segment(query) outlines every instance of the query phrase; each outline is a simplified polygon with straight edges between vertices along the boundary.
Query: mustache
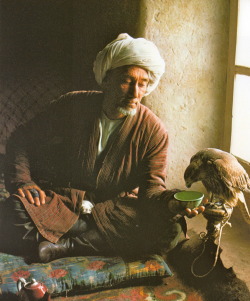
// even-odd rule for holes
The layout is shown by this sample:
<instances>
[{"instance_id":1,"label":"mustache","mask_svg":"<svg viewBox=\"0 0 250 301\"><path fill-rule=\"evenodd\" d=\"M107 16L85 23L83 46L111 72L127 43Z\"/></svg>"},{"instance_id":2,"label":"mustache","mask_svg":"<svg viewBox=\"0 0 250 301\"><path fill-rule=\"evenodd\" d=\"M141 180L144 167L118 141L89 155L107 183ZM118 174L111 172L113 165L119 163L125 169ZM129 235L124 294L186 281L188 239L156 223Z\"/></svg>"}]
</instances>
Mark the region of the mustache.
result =
<instances>
[{"instance_id":1,"label":"mustache","mask_svg":"<svg viewBox=\"0 0 250 301\"><path fill-rule=\"evenodd\" d=\"M138 102L137 98L129 97L125 97L121 98L121 101L119 102L124 103L138 103Z\"/></svg>"}]
</instances>

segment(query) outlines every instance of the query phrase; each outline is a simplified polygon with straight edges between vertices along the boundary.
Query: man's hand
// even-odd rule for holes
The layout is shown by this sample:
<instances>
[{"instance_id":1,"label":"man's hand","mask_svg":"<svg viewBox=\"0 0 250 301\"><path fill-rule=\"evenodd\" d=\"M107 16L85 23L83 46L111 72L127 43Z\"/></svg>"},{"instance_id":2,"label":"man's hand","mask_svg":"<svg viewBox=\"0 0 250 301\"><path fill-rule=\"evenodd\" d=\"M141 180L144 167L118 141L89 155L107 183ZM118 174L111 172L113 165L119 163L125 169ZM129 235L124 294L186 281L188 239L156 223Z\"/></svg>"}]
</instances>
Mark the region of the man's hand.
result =
<instances>
[{"instance_id":1,"label":"man's hand","mask_svg":"<svg viewBox=\"0 0 250 301\"><path fill-rule=\"evenodd\" d=\"M18 189L17 192L21 197L26 197L26 199L32 204L36 204L34 205L39 206L45 204L45 199L46 195L44 191L38 186L36 185L32 185L28 186L25 186L21 188Z\"/></svg>"},{"instance_id":2,"label":"man's hand","mask_svg":"<svg viewBox=\"0 0 250 301\"><path fill-rule=\"evenodd\" d=\"M205 208L204 204L207 203L208 200L204 200L201 206L198 207L193 209L187 208L183 210L182 205L181 207L180 202L174 199L172 200L170 200L168 204L169 209L172 213L177 214L181 216L187 216L188 218L192 218L203 212L204 212Z\"/></svg>"},{"instance_id":3,"label":"man's hand","mask_svg":"<svg viewBox=\"0 0 250 301\"><path fill-rule=\"evenodd\" d=\"M187 208L182 212L179 214L187 216L188 218L192 218L203 212L204 212L205 208L206 207L202 205L198 207L193 209Z\"/></svg>"}]
</instances>

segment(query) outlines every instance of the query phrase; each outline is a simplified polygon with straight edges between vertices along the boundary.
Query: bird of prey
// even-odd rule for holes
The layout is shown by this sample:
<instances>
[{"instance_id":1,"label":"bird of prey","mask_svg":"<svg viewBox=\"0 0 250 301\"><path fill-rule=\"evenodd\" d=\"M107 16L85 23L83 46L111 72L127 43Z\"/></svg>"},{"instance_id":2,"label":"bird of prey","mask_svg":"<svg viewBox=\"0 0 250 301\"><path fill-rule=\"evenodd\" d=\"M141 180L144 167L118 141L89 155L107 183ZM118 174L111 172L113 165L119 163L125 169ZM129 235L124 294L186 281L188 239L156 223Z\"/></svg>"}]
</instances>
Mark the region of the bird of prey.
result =
<instances>
[{"instance_id":1,"label":"bird of prey","mask_svg":"<svg viewBox=\"0 0 250 301\"><path fill-rule=\"evenodd\" d=\"M249 213L243 192L250 192L250 178L245 170L235 157L231 154L221 150L213 148L207 148L198 152L191 158L189 166L185 169L184 176L185 182L187 187L191 187L192 184L198 181L202 182L210 196L211 201L218 199L232 208L238 205L241 212L246 222L250 224L250 217Z\"/></svg>"}]
</instances>

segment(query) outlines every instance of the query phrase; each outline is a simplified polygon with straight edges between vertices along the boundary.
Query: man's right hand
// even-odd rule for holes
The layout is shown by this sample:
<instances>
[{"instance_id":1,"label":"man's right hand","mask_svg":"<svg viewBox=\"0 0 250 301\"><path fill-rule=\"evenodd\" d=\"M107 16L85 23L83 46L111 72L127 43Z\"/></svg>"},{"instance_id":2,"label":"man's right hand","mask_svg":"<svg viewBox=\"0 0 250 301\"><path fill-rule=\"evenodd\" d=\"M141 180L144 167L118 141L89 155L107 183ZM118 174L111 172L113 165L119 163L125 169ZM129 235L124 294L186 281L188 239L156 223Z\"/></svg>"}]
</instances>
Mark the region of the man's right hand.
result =
<instances>
[{"instance_id":1,"label":"man's right hand","mask_svg":"<svg viewBox=\"0 0 250 301\"><path fill-rule=\"evenodd\" d=\"M46 196L45 192L38 186L36 185L28 185L21 188L17 189L17 193L22 197L26 197L26 199L32 204L36 204L34 205L39 206L45 204L45 200Z\"/></svg>"}]
</instances>

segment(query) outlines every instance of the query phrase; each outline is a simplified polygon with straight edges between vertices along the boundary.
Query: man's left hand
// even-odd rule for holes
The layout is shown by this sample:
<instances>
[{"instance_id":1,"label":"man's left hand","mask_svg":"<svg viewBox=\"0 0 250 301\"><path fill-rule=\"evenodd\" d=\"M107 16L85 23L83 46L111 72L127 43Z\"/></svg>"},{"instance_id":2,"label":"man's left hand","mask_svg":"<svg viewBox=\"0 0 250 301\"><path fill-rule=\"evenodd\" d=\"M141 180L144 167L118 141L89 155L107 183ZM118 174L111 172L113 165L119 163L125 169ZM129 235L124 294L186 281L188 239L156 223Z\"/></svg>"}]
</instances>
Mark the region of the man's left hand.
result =
<instances>
[{"instance_id":1,"label":"man's left hand","mask_svg":"<svg viewBox=\"0 0 250 301\"><path fill-rule=\"evenodd\" d=\"M179 214L189 217L187 218L192 218L203 212L204 212L205 208L205 206L202 206L202 205L198 207L193 209L187 208Z\"/></svg>"}]
</instances>

